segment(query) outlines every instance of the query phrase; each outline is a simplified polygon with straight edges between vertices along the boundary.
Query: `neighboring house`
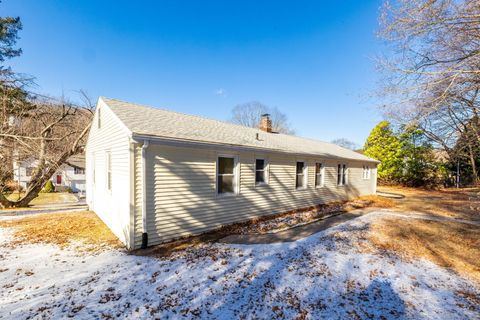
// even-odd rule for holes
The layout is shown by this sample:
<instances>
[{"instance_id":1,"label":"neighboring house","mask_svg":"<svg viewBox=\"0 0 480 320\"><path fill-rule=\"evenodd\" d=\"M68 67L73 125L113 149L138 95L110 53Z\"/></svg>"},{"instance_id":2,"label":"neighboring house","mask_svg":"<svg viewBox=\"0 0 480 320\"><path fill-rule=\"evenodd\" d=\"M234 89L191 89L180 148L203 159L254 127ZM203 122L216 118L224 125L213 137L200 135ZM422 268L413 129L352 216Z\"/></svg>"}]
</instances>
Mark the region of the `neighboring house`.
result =
<instances>
[{"instance_id":1,"label":"neighboring house","mask_svg":"<svg viewBox=\"0 0 480 320\"><path fill-rule=\"evenodd\" d=\"M102 219L129 249L133 249L161 243L185 236L199 234L229 224L264 215L269 215L337 200L343 200L376 192L376 171L377 161L353 151L329 143L271 132L271 122L266 115L262 120L261 129L249 128L210 119L128 103L101 97L98 102L86 149L87 185L87 203Z\"/></svg>"},{"instance_id":2,"label":"neighboring house","mask_svg":"<svg viewBox=\"0 0 480 320\"><path fill-rule=\"evenodd\" d=\"M74 192L85 193L85 155L79 155L69 158L67 162L60 167L50 179L53 183L57 190L61 191L69 188ZM14 171L14 180L24 189L26 189L30 181L38 162L37 160L26 160L22 161L14 161L13 165Z\"/></svg>"}]
</instances>

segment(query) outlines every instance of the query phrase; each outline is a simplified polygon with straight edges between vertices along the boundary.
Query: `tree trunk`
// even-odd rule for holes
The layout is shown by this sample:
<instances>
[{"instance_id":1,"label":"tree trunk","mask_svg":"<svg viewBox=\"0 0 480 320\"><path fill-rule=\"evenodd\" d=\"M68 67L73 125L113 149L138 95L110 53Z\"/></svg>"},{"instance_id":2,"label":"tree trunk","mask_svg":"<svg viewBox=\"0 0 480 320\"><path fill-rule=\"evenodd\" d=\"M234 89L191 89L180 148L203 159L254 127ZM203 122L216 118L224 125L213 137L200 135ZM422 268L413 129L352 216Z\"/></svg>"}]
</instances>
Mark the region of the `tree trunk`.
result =
<instances>
[{"instance_id":1,"label":"tree trunk","mask_svg":"<svg viewBox=\"0 0 480 320\"><path fill-rule=\"evenodd\" d=\"M479 182L479 179L476 165L475 156L471 145L469 143L468 147L469 151L469 159L472 170L473 180L473 182L476 186Z\"/></svg>"}]
</instances>

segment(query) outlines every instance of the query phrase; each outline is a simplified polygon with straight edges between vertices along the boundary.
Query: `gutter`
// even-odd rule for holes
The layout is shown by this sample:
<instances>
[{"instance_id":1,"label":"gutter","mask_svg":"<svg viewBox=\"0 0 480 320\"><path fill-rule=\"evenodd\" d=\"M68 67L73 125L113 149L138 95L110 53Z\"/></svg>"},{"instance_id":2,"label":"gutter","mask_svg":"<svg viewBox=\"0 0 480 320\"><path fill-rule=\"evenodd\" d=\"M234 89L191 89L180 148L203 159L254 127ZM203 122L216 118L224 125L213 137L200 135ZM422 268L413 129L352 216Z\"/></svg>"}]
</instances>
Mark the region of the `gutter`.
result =
<instances>
[{"instance_id":1,"label":"gutter","mask_svg":"<svg viewBox=\"0 0 480 320\"><path fill-rule=\"evenodd\" d=\"M367 159L361 159L346 157L342 157L327 153L321 154L290 152L286 150L251 146L213 142L189 139L173 138L166 137L132 133L131 139L139 141L147 139L154 142L162 143L167 145L189 147L193 146L195 147L232 149L237 150L268 152L302 156L321 157L330 160L342 160L375 163L380 163L380 161L362 155Z\"/></svg>"},{"instance_id":2,"label":"gutter","mask_svg":"<svg viewBox=\"0 0 480 320\"><path fill-rule=\"evenodd\" d=\"M146 152L149 145L149 140L145 139L143 142L141 155L142 153L142 238L141 249L145 249L148 245L147 220L147 211L146 207L147 203L147 185Z\"/></svg>"}]
</instances>

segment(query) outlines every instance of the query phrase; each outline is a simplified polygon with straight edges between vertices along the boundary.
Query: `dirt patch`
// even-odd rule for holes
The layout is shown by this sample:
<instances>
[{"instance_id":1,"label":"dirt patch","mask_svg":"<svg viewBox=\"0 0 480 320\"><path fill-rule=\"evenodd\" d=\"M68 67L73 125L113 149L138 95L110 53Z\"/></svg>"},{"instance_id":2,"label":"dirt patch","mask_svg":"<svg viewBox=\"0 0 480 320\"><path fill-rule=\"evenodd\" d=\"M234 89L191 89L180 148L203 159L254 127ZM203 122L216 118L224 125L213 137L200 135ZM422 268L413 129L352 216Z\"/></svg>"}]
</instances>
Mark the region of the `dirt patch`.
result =
<instances>
[{"instance_id":1,"label":"dirt patch","mask_svg":"<svg viewBox=\"0 0 480 320\"><path fill-rule=\"evenodd\" d=\"M431 215L451 217L455 218L480 221L480 188L447 189L433 190L399 187L379 187L378 191L402 195L405 197L401 199L394 199L395 208L406 212L417 211Z\"/></svg>"},{"instance_id":2,"label":"dirt patch","mask_svg":"<svg viewBox=\"0 0 480 320\"><path fill-rule=\"evenodd\" d=\"M22 218L0 221L0 227L9 228L14 228L14 237L9 245L15 246L25 244L46 243L64 246L79 242L86 245L81 249L88 250L96 250L103 247L110 247L118 248L122 245L115 235L108 228L93 212L83 211L84 212L61 213L55 213L30 216Z\"/></svg>"},{"instance_id":3,"label":"dirt patch","mask_svg":"<svg viewBox=\"0 0 480 320\"><path fill-rule=\"evenodd\" d=\"M463 223L399 218L388 217L376 221L370 225L366 237L373 245L375 249L397 255L404 259L412 259L425 258L443 267L449 268L480 283L480 231L480 227Z\"/></svg>"}]
</instances>

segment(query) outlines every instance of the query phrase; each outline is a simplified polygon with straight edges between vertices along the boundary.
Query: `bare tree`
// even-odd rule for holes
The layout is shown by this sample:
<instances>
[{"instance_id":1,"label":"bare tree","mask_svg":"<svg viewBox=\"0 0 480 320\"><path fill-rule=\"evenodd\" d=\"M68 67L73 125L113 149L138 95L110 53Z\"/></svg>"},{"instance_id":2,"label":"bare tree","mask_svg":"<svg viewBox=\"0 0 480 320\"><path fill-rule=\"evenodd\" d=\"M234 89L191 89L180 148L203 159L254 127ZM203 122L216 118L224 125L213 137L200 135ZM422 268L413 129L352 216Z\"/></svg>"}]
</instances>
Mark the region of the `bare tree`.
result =
<instances>
[{"instance_id":1,"label":"bare tree","mask_svg":"<svg viewBox=\"0 0 480 320\"><path fill-rule=\"evenodd\" d=\"M44 185L62 164L66 162L69 157L83 152L87 134L89 130L94 107L87 95L82 92L83 102L81 106L68 102L63 99L58 100L45 97L30 97L26 99L17 99L16 97L8 96L9 105L16 106L0 120L8 125L2 126L0 133L2 148L0 152L0 160L4 165L0 179L0 205L4 207L23 207L28 205L38 194ZM9 188L7 183L13 174L13 161L22 161L24 160L35 160L36 166L30 182L24 194L16 201L6 198L5 191Z\"/></svg>"},{"instance_id":2,"label":"bare tree","mask_svg":"<svg viewBox=\"0 0 480 320\"><path fill-rule=\"evenodd\" d=\"M451 158L457 158L459 148L454 148L460 136L464 138L462 144L468 148L477 144L479 131L469 129L480 108L479 92L480 84L480 4L478 0L440 0L436 1L424 0L399 0L385 2L380 20L382 29L379 34L391 47L386 57L378 59L378 64L384 76L380 92L386 101L384 109L386 115L391 119L401 123L414 123L422 129L428 137L448 152ZM474 161L470 161L476 180L478 176ZM465 141L466 137L472 140Z\"/></svg>"},{"instance_id":3,"label":"bare tree","mask_svg":"<svg viewBox=\"0 0 480 320\"><path fill-rule=\"evenodd\" d=\"M259 127L262 114L270 114L272 122L272 130L275 132L287 134L295 134L295 131L291 127L285 114L281 112L275 107L270 107L256 101L243 104L236 105L232 110L232 122L243 126L255 128Z\"/></svg>"},{"instance_id":4,"label":"bare tree","mask_svg":"<svg viewBox=\"0 0 480 320\"><path fill-rule=\"evenodd\" d=\"M356 150L359 149L359 145L345 138L339 138L331 141L331 143L335 144L342 147L352 150Z\"/></svg>"}]
</instances>

